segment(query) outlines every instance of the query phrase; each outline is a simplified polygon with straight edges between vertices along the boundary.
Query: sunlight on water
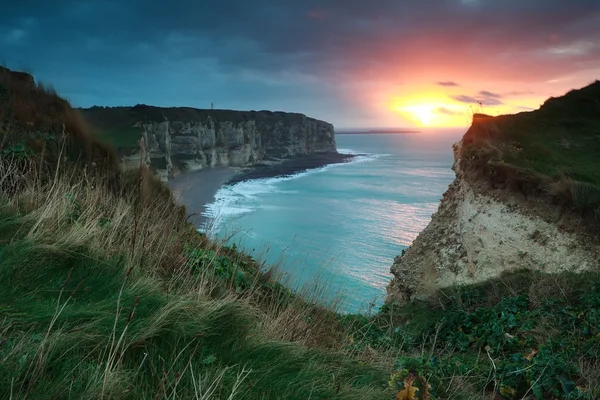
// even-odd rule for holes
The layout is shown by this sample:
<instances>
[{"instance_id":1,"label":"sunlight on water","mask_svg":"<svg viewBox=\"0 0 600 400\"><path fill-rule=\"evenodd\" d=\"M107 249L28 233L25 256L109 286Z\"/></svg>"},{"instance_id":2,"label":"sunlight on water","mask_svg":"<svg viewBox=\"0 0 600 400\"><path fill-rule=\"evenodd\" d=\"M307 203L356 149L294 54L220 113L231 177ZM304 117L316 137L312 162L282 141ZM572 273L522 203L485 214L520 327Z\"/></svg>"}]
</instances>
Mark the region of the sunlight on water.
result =
<instances>
[{"instance_id":1,"label":"sunlight on water","mask_svg":"<svg viewBox=\"0 0 600 400\"><path fill-rule=\"evenodd\" d=\"M449 132L445 134L377 135L337 135L339 152L359 154L351 163L331 165L288 177L253 180L222 188L215 196L215 202L207 208L207 215L214 219L211 234L221 237L233 236L232 240L257 257L279 265L291 278L292 285L296 287L312 281L316 276L329 282L336 289L346 293L343 305L344 311L353 312L365 310L369 303L382 304L390 277L389 269L394 257L406 249L430 220L437 208L441 197L454 177L452 169L452 143L459 140L462 132Z\"/></svg>"}]
</instances>

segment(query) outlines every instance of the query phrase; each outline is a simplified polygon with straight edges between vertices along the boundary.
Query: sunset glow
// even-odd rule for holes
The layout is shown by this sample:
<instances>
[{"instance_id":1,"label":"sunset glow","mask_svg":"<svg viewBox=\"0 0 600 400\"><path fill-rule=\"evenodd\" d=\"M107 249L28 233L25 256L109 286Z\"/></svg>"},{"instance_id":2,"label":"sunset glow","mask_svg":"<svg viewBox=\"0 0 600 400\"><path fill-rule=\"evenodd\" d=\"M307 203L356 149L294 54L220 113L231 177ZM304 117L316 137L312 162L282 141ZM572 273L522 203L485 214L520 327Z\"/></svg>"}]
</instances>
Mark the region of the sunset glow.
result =
<instances>
[{"instance_id":1,"label":"sunset glow","mask_svg":"<svg viewBox=\"0 0 600 400\"><path fill-rule=\"evenodd\" d=\"M180 6L165 8L150 0L144 17L132 18L135 3L121 2L113 8L98 0L91 0L76 9L67 1L59 1L51 18L43 7L20 7L18 1L7 4L0 16L0 48L9 68L31 67L42 81L49 81L78 107L148 104L162 106L216 107L225 109L290 111L331 122L337 127L464 127L470 125L473 111L494 115L537 109L549 96L559 96L600 79L600 1L537 0L504 2L488 0L408 1L289 1L285 2L226 0L232 6L206 7L200 2L174 2ZM196 14L213 23L198 25ZM70 62L76 53L77 63Z\"/></svg>"},{"instance_id":2,"label":"sunset glow","mask_svg":"<svg viewBox=\"0 0 600 400\"><path fill-rule=\"evenodd\" d=\"M408 117L416 121L421 123L422 125L427 126L431 124L434 117L433 111L433 107L429 105L417 105L415 106L401 107L396 110L402 113L406 113Z\"/></svg>"},{"instance_id":3,"label":"sunset glow","mask_svg":"<svg viewBox=\"0 0 600 400\"><path fill-rule=\"evenodd\" d=\"M550 96L537 96L532 89L541 90L547 89L548 85L539 89L533 85L528 85L527 90L506 92L502 87L513 87L504 82L482 84L474 81L467 84L444 82L434 85L428 82L414 83L409 86L399 88L396 92L392 93L381 92L373 94L383 100L379 101L381 118L389 126L442 127L469 127L473 113L483 113L491 115L511 114L536 109ZM555 84L556 91L560 94L567 90ZM477 90L480 85L492 90Z\"/></svg>"},{"instance_id":4,"label":"sunset glow","mask_svg":"<svg viewBox=\"0 0 600 400\"><path fill-rule=\"evenodd\" d=\"M442 91L429 88L425 84L421 90L418 86L407 90L406 98L400 95L393 96L384 102L386 108L400 119L407 121L410 125L418 127L454 127L468 125L471 112L468 106L453 101Z\"/></svg>"}]
</instances>

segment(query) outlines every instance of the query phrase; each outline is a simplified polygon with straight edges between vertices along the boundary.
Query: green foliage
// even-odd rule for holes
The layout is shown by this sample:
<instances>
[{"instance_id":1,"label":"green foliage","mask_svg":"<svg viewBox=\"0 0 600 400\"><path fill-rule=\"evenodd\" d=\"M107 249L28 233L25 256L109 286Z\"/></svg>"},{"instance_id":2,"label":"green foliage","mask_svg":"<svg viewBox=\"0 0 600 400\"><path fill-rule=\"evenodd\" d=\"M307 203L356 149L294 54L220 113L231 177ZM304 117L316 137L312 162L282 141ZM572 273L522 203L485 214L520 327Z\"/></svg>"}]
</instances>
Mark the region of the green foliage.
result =
<instances>
[{"instance_id":1,"label":"green foliage","mask_svg":"<svg viewBox=\"0 0 600 400\"><path fill-rule=\"evenodd\" d=\"M83 248L70 248L69 243L37 244L24 236L14 236L19 227L27 228L31 222L0 206L0 238L11 238L0 240L0 333L0 393L12 393L15 398L45 399L90 398L197 398L198 379L202 380L203 390L215 382L219 395L209 398L228 398L238 384L236 399L305 399L309 398L378 399L387 397L386 371L357 361L339 352L268 340L261 336L256 310L243 302L228 298L217 300L196 295L164 292L160 282L146 275L135 277L124 272L122 258L100 259ZM257 270L246 257L234 262L213 250L189 247L187 251L193 256L192 269L212 268L215 274L239 289L250 284L247 271ZM73 212L77 210L77 200L67 193ZM78 224L79 218L69 218L69 223Z\"/></svg>"},{"instance_id":2,"label":"green foliage","mask_svg":"<svg viewBox=\"0 0 600 400\"><path fill-rule=\"evenodd\" d=\"M600 208L600 159L597 155L600 151L600 141L597 134L600 130L600 121L598 107L600 103L600 82L597 81L587 87L569 92L563 97L549 99L539 110L495 117L480 115L474 117L472 125L463 139L462 156L464 165L484 178L492 181L509 183L510 188L545 193L551 184L566 179L573 182L573 187L568 204L584 211L588 211Z\"/></svg>"},{"instance_id":3,"label":"green foliage","mask_svg":"<svg viewBox=\"0 0 600 400\"><path fill-rule=\"evenodd\" d=\"M210 270L215 276L232 285L239 294L250 287L252 283L248 272L249 268L248 262L243 261L235 262L225 255L218 254L215 250L211 249L191 248L188 253L190 262L189 263L190 268L196 272L203 270Z\"/></svg>"},{"instance_id":4,"label":"green foliage","mask_svg":"<svg viewBox=\"0 0 600 400\"><path fill-rule=\"evenodd\" d=\"M105 142L110 144L117 148L136 147L140 144L138 143L142 136L143 128L137 127L120 127L122 128L115 129L99 130L97 134L98 138Z\"/></svg>"},{"instance_id":5,"label":"green foliage","mask_svg":"<svg viewBox=\"0 0 600 400\"><path fill-rule=\"evenodd\" d=\"M7 88L3 85L0 82L0 105L7 101L8 100L9 92Z\"/></svg>"},{"instance_id":6,"label":"green foliage","mask_svg":"<svg viewBox=\"0 0 600 400\"><path fill-rule=\"evenodd\" d=\"M494 391L505 399L520 399L527 394L538 399L594 399L600 397L600 385L581 374L580 365L592 363L600 357L600 278L595 272L582 275L568 274L552 277L537 273L516 272L501 279L477 285L463 286L447 291L438 298L439 303L413 303L395 309L389 305L383 307L378 316L355 325L357 331L376 333L364 335L361 345L374 347L383 342L379 335L388 335L388 344L395 346L406 354L398 358L392 382L403 381L409 373L423 378L430 386L429 395L439 398L449 398L467 390L454 388L458 381L468 385L472 393Z\"/></svg>"},{"instance_id":7,"label":"green foliage","mask_svg":"<svg viewBox=\"0 0 600 400\"><path fill-rule=\"evenodd\" d=\"M25 145L21 144L18 144L11 147L6 148L2 149L2 156L17 159L27 159L31 157L34 153L32 149Z\"/></svg>"}]
</instances>

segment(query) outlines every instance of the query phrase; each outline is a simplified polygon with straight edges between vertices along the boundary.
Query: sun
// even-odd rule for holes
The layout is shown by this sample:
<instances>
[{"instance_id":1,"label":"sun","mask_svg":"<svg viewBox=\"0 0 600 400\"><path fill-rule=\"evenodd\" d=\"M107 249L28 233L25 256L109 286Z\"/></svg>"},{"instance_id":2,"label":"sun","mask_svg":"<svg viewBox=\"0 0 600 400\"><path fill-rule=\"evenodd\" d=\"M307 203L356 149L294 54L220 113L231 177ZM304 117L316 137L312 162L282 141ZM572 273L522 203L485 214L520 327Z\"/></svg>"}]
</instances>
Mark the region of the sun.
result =
<instances>
[{"instance_id":1,"label":"sun","mask_svg":"<svg viewBox=\"0 0 600 400\"><path fill-rule=\"evenodd\" d=\"M432 121L433 115L432 108L428 106L417 106L410 110L410 111L415 117L417 119L424 125L430 125Z\"/></svg>"},{"instance_id":2,"label":"sun","mask_svg":"<svg viewBox=\"0 0 600 400\"><path fill-rule=\"evenodd\" d=\"M433 91L421 90L414 93L407 92L402 95L394 95L387 97L384 104L386 109L398 115L401 124L409 124L416 127L452 127L465 126L465 114L464 105L459 103L450 101L448 97L445 93L440 93Z\"/></svg>"},{"instance_id":3,"label":"sun","mask_svg":"<svg viewBox=\"0 0 600 400\"><path fill-rule=\"evenodd\" d=\"M425 126L431 125L435 116L433 111L433 107L429 105L413 105L409 106L396 107L396 110L408 116L412 120L421 124Z\"/></svg>"}]
</instances>

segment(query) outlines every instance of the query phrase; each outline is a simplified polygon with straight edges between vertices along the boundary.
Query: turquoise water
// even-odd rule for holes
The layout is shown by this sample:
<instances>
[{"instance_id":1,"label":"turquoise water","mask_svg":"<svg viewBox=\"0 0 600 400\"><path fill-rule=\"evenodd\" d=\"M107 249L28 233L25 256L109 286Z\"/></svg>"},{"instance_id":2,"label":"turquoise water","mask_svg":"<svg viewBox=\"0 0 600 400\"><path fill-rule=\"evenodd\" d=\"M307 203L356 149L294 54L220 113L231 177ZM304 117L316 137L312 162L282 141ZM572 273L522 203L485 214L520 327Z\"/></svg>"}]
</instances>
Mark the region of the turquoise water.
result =
<instances>
[{"instance_id":1,"label":"turquoise water","mask_svg":"<svg viewBox=\"0 0 600 400\"><path fill-rule=\"evenodd\" d=\"M408 247L422 229L427 225L438 206L441 197L454 177L451 167L453 159L452 144L461 138L462 130L395 135L381 134L337 135L338 152L364 153L349 163L332 165L288 177L253 180L222 188L215 196L216 201L208 207L208 215L214 219L211 233L223 238L233 235L232 240L258 258L277 265L286 273L292 286L297 287L313 282L316 277L332 286L332 292L343 292L342 310L349 312L367 311L369 304L380 306L383 302L386 287L391 277L389 270L395 256Z\"/></svg>"}]
</instances>

